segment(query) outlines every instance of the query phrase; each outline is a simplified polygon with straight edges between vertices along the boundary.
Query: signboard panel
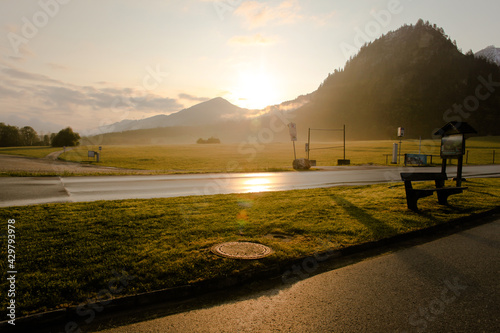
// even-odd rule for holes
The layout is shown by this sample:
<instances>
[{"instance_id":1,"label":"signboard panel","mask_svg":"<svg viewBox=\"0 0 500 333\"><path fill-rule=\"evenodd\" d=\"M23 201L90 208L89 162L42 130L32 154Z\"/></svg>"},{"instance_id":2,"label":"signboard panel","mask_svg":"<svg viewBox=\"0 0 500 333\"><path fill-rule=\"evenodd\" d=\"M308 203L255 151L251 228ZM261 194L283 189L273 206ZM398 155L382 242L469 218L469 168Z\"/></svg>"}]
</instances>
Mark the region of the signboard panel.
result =
<instances>
[{"instance_id":1,"label":"signboard panel","mask_svg":"<svg viewBox=\"0 0 500 333\"><path fill-rule=\"evenodd\" d=\"M427 155L419 154L405 154L405 164L416 165L427 165Z\"/></svg>"},{"instance_id":2,"label":"signboard panel","mask_svg":"<svg viewBox=\"0 0 500 333\"><path fill-rule=\"evenodd\" d=\"M94 158L95 156L95 152L93 151L88 151L88 157L91 158L89 157Z\"/></svg>"},{"instance_id":3,"label":"signboard panel","mask_svg":"<svg viewBox=\"0 0 500 333\"><path fill-rule=\"evenodd\" d=\"M454 157L458 157L465 154L465 142L463 134L456 134L442 137L441 144L441 157L446 158Z\"/></svg>"}]
</instances>

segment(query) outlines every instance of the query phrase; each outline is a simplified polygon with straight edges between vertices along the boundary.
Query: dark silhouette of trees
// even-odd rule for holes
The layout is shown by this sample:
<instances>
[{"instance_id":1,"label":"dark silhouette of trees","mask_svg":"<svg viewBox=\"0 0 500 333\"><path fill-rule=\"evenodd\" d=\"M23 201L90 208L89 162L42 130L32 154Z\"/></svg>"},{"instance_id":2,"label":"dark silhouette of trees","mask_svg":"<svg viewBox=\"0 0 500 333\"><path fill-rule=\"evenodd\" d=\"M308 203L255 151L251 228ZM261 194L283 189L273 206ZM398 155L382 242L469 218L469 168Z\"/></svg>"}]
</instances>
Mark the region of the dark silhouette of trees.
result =
<instances>
[{"instance_id":1,"label":"dark silhouette of trees","mask_svg":"<svg viewBox=\"0 0 500 333\"><path fill-rule=\"evenodd\" d=\"M16 126L6 125L3 121L0 125L0 147L34 146L47 146L52 145L53 147L74 146L79 145L80 135L76 133L69 127L60 131L58 134L52 133L42 135L38 135L36 131L30 126L26 126L20 129Z\"/></svg>"},{"instance_id":2,"label":"dark silhouette of trees","mask_svg":"<svg viewBox=\"0 0 500 333\"><path fill-rule=\"evenodd\" d=\"M18 146L22 145L22 140L20 132L18 128L14 126L7 125L3 123L0 123L0 146L5 147Z\"/></svg>"},{"instance_id":3,"label":"dark silhouette of trees","mask_svg":"<svg viewBox=\"0 0 500 333\"><path fill-rule=\"evenodd\" d=\"M26 126L19 130L21 138L22 144L22 145L27 146L32 146L40 144L40 140L37 133L33 128L29 126Z\"/></svg>"},{"instance_id":4,"label":"dark silhouette of trees","mask_svg":"<svg viewBox=\"0 0 500 333\"><path fill-rule=\"evenodd\" d=\"M49 146L50 144L50 136L48 134L44 134L46 135L43 135L42 141L42 145L45 146Z\"/></svg>"},{"instance_id":5,"label":"dark silhouette of trees","mask_svg":"<svg viewBox=\"0 0 500 333\"><path fill-rule=\"evenodd\" d=\"M53 138L50 144L54 147L75 146L79 145L80 136L78 133L74 133L71 127L67 127L67 128L60 131Z\"/></svg>"},{"instance_id":6,"label":"dark silhouette of trees","mask_svg":"<svg viewBox=\"0 0 500 333\"><path fill-rule=\"evenodd\" d=\"M206 140L199 138L197 141L198 144L218 144L220 143L220 139L213 137L211 137Z\"/></svg>"}]
</instances>

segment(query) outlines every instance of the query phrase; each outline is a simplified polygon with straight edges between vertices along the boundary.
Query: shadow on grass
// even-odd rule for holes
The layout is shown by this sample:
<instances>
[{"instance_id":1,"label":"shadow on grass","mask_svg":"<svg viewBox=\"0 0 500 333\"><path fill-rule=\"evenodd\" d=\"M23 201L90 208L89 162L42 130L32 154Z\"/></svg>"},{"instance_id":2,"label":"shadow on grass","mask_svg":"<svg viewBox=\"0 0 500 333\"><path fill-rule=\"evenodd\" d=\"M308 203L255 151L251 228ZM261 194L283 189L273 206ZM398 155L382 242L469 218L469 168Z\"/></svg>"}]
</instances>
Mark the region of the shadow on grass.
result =
<instances>
[{"instance_id":1,"label":"shadow on grass","mask_svg":"<svg viewBox=\"0 0 500 333\"><path fill-rule=\"evenodd\" d=\"M384 222L374 217L368 213L363 209L353 204L349 201L342 197L333 195L330 197L352 217L362 224L371 231L372 235L377 238L390 236L398 233L398 231Z\"/></svg>"}]
</instances>

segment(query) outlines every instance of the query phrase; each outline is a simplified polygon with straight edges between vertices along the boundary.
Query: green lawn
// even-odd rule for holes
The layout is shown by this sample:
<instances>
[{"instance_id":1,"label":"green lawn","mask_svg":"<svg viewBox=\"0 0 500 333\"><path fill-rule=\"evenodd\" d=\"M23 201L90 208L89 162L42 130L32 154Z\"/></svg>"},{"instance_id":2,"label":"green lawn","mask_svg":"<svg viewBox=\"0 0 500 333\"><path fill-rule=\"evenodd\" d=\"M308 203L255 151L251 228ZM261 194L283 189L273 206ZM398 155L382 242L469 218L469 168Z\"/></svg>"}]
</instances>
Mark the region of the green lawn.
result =
<instances>
[{"instance_id":1,"label":"green lawn","mask_svg":"<svg viewBox=\"0 0 500 333\"><path fill-rule=\"evenodd\" d=\"M246 270L263 268L268 265L330 249L334 249L388 237L486 211L498 206L500 201L500 179L471 179L465 184L470 188L462 194L450 196L450 206L439 206L435 196L419 200L420 213L407 210L403 185L399 183L368 186L340 187L310 190L139 200L105 201L86 203L49 204L23 207L0 208L0 215L5 227L1 235L4 260L0 260L0 271L6 272L6 228L8 219L15 219L17 286L17 316L78 304L97 295L114 277L112 272L124 270L135 277L123 291L120 296L177 286L213 278L223 277ZM210 247L218 243L237 240L254 241L273 247L275 253L269 257L253 261L240 261L218 257L210 252ZM7 297L2 297L0 314L5 318ZM0 291L9 290L5 279L0 282ZM280 234L286 238L272 238L270 234Z\"/></svg>"}]
</instances>

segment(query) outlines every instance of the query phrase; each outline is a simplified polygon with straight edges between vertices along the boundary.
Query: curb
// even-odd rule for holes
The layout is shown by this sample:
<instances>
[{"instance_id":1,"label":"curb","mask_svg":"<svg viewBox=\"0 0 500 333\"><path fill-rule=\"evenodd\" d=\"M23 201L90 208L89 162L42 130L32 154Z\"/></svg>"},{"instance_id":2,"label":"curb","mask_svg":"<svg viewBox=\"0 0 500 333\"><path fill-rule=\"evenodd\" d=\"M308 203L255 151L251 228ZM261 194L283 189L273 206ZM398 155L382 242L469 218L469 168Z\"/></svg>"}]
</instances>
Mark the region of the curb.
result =
<instances>
[{"instance_id":1,"label":"curb","mask_svg":"<svg viewBox=\"0 0 500 333\"><path fill-rule=\"evenodd\" d=\"M171 303L186 300L194 297L260 280L281 277L283 283L294 283L300 280L319 273L316 269L319 263L330 263L339 258L366 253L370 251L377 250L422 238L432 238L424 241L431 241L458 232L494 221L495 215L500 214L500 207L472 216L465 217L423 229L417 230L376 241L368 242L336 250L329 250L271 265L263 269L246 271L220 279L207 280L188 285L164 289L111 299L105 308L107 314L113 314L134 308L162 303ZM63 332L81 332L77 326L72 329L68 329L67 323L83 322L83 318L77 314L77 306L67 307L67 308L44 312L15 319L15 327L6 321L0 321L0 332L13 331ZM305 277L285 279L286 275L298 267L303 267L307 273ZM85 304L89 306L103 307L100 303ZM307 263L313 263L314 268L309 272Z\"/></svg>"}]
</instances>

